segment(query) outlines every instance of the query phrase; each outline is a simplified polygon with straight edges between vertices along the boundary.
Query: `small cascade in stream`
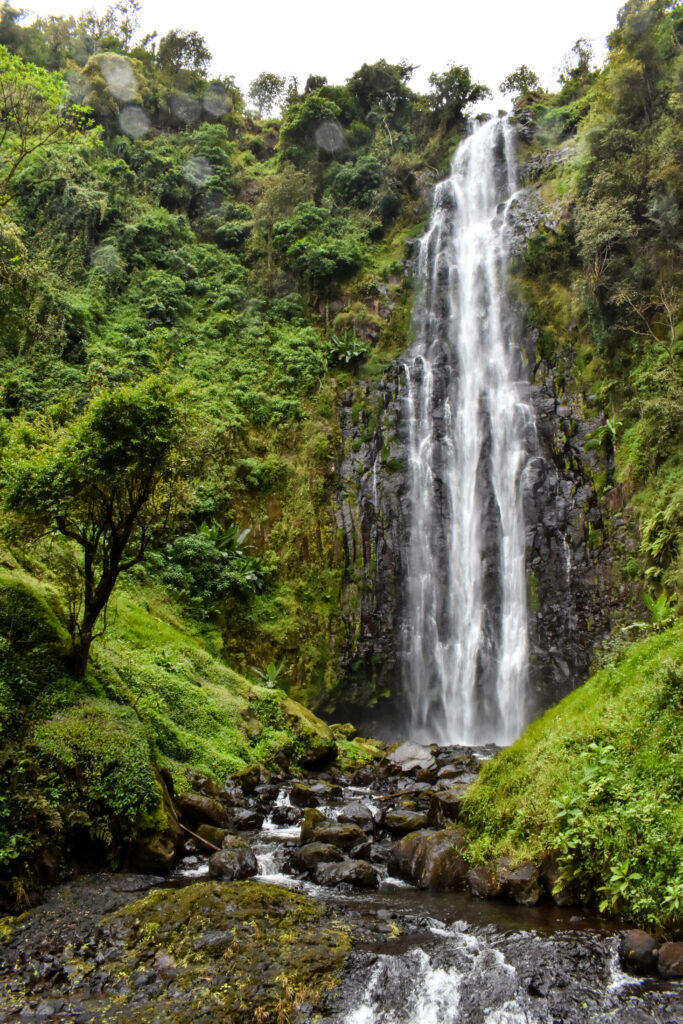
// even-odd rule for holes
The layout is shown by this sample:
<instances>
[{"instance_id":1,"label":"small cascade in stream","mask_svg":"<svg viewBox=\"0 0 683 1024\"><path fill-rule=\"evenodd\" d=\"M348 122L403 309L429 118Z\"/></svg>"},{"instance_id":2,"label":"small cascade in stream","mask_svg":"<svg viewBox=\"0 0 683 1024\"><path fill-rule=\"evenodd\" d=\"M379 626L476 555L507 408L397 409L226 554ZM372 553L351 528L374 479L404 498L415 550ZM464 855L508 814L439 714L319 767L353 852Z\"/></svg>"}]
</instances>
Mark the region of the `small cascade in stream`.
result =
<instances>
[{"instance_id":1,"label":"small cascade in stream","mask_svg":"<svg viewBox=\"0 0 683 1024\"><path fill-rule=\"evenodd\" d=\"M408 441L409 500L402 642L402 673L410 736L426 743L510 743L526 725L527 635L525 558L525 534L521 496L521 476L535 436L533 413L522 388L517 319L505 293L507 211L516 187L515 130L507 118L487 121L458 146L450 177L436 187L431 223L419 246L419 295L414 319L415 341L403 368L402 403Z\"/></svg>"}]
</instances>

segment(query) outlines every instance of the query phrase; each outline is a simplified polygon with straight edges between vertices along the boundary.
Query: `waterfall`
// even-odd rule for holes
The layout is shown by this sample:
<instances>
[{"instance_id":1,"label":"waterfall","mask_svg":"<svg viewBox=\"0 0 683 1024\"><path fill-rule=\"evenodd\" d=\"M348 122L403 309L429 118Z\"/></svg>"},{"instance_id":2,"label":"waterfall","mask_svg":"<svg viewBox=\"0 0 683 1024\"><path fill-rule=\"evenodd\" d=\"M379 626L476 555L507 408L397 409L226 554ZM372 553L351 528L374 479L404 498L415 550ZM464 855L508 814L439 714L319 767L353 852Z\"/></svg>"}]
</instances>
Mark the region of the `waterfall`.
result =
<instances>
[{"instance_id":1,"label":"waterfall","mask_svg":"<svg viewBox=\"0 0 683 1024\"><path fill-rule=\"evenodd\" d=\"M418 293L414 321L415 338L402 371L401 400L407 437L409 482L403 624L401 632L403 686L412 738L443 743L508 743L518 736L526 722L527 633L524 523L520 490L529 437L533 432L533 412L524 399L517 319L505 293L507 211L517 186L514 127L506 118L485 122L460 144L453 158L450 177L436 187L431 223L419 246Z\"/></svg>"}]
</instances>

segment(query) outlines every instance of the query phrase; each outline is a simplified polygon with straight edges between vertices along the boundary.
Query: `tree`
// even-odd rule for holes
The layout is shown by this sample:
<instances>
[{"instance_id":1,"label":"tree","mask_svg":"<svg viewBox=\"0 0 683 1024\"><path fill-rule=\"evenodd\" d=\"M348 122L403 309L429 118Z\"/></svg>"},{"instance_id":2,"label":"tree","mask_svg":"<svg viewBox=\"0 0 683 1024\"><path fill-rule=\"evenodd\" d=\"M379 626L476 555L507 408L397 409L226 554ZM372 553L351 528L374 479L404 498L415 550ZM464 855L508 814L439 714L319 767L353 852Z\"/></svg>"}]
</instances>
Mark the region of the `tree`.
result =
<instances>
[{"instance_id":1,"label":"tree","mask_svg":"<svg viewBox=\"0 0 683 1024\"><path fill-rule=\"evenodd\" d=\"M184 33L178 30L172 30L160 40L157 52L157 62L160 68L175 74L184 69L192 71L200 75L204 75L211 60L211 54L202 35L195 31Z\"/></svg>"},{"instance_id":2,"label":"tree","mask_svg":"<svg viewBox=\"0 0 683 1024\"><path fill-rule=\"evenodd\" d=\"M5 206L12 200L12 181L26 159L43 147L67 142L74 133L92 126L87 108L76 105L67 105L65 89L61 77L11 55L0 45L0 208Z\"/></svg>"},{"instance_id":3,"label":"tree","mask_svg":"<svg viewBox=\"0 0 683 1024\"><path fill-rule=\"evenodd\" d=\"M131 386L100 395L54 444L46 444L41 452L20 453L11 448L5 469L5 508L16 515L34 535L57 534L74 544L79 555L65 584L69 611L68 627L71 638L70 667L79 678L85 674L91 643L119 575L141 561L151 543L165 537L184 491L181 454L186 437L185 413L179 396L164 379L153 377Z\"/></svg>"},{"instance_id":4,"label":"tree","mask_svg":"<svg viewBox=\"0 0 683 1024\"><path fill-rule=\"evenodd\" d=\"M580 85L588 82L593 75L591 64L593 60L593 49L591 43L583 37L576 40L570 51L564 57L559 73L558 81L564 86L571 84Z\"/></svg>"},{"instance_id":5,"label":"tree","mask_svg":"<svg viewBox=\"0 0 683 1024\"><path fill-rule=\"evenodd\" d=\"M285 77L269 72L262 72L252 81L248 93L249 99L253 102L257 109L259 117L268 116L274 107L283 96L286 85Z\"/></svg>"},{"instance_id":6,"label":"tree","mask_svg":"<svg viewBox=\"0 0 683 1024\"><path fill-rule=\"evenodd\" d=\"M507 76L499 86L500 92L504 94L511 94L515 96L522 96L532 92L538 91L541 87L540 81L537 75L527 66L523 64Z\"/></svg>"},{"instance_id":7,"label":"tree","mask_svg":"<svg viewBox=\"0 0 683 1024\"><path fill-rule=\"evenodd\" d=\"M466 109L473 104L492 95L489 88L481 84L473 82L470 71L466 66L451 65L442 74L431 73L428 80L432 90L428 97L431 108L443 127L448 128L462 118Z\"/></svg>"}]
</instances>

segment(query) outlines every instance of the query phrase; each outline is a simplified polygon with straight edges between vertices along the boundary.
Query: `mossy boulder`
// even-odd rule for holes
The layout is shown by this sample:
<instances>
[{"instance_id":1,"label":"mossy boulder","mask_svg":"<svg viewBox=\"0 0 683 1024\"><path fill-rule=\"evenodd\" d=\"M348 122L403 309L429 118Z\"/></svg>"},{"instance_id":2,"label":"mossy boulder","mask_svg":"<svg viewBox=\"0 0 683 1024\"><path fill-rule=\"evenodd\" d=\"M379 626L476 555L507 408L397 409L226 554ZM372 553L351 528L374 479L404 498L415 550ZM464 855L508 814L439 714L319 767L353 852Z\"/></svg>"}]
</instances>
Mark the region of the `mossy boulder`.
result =
<instances>
[{"instance_id":1,"label":"mossy boulder","mask_svg":"<svg viewBox=\"0 0 683 1024\"><path fill-rule=\"evenodd\" d=\"M173 967L161 968L183 977L182 987L191 997L180 1015L173 1005L173 996L163 991L155 1002L154 1011L157 1016L181 1024L203 1018L207 1000L211 1000L213 1013L225 1020L256 1020L267 1023L288 1018L299 1003L308 1001L317 1006L325 992L334 986L351 943L345 929L327 916L323 908L301 894L247 881L229 883L201 882L181 890L159 891L113 915L110 923L116 926L125 950L117 962L122 977L129 978L140 962L161 952L172 958ZM132 993L123 993L124 1002Z\"/></svg>"},{"instance_id":2,"label":"mossy boulder","mask_svg":"<svg viewBox=\"0 0 683 1024\"><path fill-rule=\"evenodd\" d=\"M301 749L298 759L303 766L316 766L330 762L336 757L338 749L334 734L329 726L302 705L288 697L283 704L285 717L288 725L294 734Z\"/></svg>"},{"instance_id":3,"label":"mossy boulder","mask_svg":"<svg viewBox=\"0 0 683 1024\"><path fill-rule=\"evenodd\" d=\"M258 868L256 858L247 841L240 837L229 835L223 839L222 849L212 855L209 859L209 876L230 881L244 879L256 875Z\"/></svg>"}]
</instances>

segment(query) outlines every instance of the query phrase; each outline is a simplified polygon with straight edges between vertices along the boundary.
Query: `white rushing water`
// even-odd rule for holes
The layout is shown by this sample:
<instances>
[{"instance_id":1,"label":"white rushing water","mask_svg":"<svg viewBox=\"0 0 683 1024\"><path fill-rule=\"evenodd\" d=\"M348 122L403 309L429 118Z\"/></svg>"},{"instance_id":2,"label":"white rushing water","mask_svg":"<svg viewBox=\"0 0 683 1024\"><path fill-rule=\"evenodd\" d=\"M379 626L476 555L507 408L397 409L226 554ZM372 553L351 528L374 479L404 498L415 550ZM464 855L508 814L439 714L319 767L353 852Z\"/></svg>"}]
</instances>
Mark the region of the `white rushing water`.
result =
<instances>
[{"instance_id":1,"label":"white rushing water","mask_svg":"<svg viewBox=\"0 0 683 1024\"><path fill-rule=\"evenodd\" d=\"M510 743L526 725L527 632L524 528L520 484L534 419L521 378L517 322L505 294L507 212L517 186L514 128L506 118L486 122L461 143L454 155L450 177L436 187L432 218L419 250L419 295L414 322L415 340L403 370L402 396L407 423L410 479L403 657L404 688L408 706L410 735L417 740L445 743Z\"/></svg>"}]
</instances>

